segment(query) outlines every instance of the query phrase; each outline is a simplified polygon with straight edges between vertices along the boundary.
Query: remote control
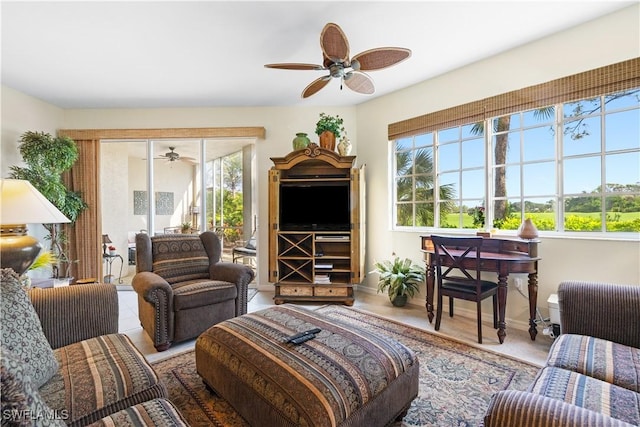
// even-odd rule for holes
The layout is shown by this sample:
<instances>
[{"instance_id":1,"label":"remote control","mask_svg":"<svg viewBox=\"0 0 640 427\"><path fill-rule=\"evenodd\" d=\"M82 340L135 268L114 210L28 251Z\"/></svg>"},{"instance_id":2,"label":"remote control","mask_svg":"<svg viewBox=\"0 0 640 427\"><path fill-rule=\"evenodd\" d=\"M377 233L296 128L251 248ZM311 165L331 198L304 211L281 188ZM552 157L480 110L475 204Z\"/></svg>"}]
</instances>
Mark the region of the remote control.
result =
<instances>
[{"instance_id":1,"label":"remote control","mask_svg":"<svg viewBox=\"0 0 640 427\"><path fill-rule=\"evenodd\" d=\"M289 342L293 343L294 345L298 345L302 343L312 339L316 337L317 336L313 333L309 333L311 334L306 334L300 337L294 339Z\"/></svg>"},{"instance_id":2,"label":"remote control","mask_svg":"<svg viewBox=\"0 0 640 427\"><path fill-rule=\"evenodd\" d=\"M292 342L297 339L301 338L307 335L316 334L322 331L318 328L314 328L309 330L298 333L287 338L286 342Z\"/></svg>"}]
</instances>

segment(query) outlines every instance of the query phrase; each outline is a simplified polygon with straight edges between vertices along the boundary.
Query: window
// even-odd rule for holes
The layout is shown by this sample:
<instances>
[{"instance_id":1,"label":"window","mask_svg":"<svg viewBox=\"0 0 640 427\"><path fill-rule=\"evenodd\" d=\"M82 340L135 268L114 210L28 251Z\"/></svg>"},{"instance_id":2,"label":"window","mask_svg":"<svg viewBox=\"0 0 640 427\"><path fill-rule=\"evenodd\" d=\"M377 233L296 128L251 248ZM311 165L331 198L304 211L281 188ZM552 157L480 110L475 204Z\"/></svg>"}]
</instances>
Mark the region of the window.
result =
<instances>
[{"instance_id":1,"label":"window","mask_svg":"<svg viewBox=\"0 0 640 427\"><path fill-rule=\"evenodd\" d=\"M396 139L393 144L394 160L394 223L397 228L407 227L472 228L496 227L505 230L516 230L524 218L531 217L539 230L566 232L640 232L640 88L631 88L620 92L516 112Z\"/></svg>"},{"instance_id":2,"label":"window","mask_svg":"<svg viewBox=\"0 0 640 427\"><path fill-rule=\"evenodd\" d=\"M639 100L640 88L628 91L565 104L562 121L563 137L562 163L563 167L562 182L562 216L565 231L598 231L609 232L640 231L640 117Z\"/></svg>"},{"instance_id":3,"label":"window","mask_svg":"<svg viewBox=\"0 0 640 427\"><path fill-rule=\"evenodd\" d=\"M555 115L556 107L550 106L537 109L504 116L491 120L492 126L491 146L492 154L492 190L493 210L491 214L493 227L508 230L518 228L523 218L530 217L535 213L533 220L539 230L554 230L556 225L555 216L556 207L555 197L557 193L556 156L557 149Z\"/></svg>"}]
</instances>

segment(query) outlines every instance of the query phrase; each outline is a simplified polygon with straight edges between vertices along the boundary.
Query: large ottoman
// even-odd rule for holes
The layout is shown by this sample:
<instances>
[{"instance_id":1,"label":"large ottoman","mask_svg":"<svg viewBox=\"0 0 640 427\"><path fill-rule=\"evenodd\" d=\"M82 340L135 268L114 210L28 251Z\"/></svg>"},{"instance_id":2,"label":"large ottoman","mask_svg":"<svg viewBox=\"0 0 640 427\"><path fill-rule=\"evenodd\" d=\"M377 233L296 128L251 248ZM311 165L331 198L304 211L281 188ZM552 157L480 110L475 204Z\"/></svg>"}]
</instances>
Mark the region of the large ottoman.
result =
<instances>
[{"instance_id":1,"label":"large ottoman","mask_svg":"<svg viewBox=\"0 0 640 427\"><path fill-rule=\"evenodd\" d=\"M419 371L418 359L409 348L390 338L332 320L316 312L292 305L284 304L224 321L215 325L198 337L195 348L197 371L207 385L231 404L251 426L386 426L402 418L418 393ZM315 338L298 345L287 343L287 338L294 334L316 328L320 329Z\"/></svg>"}]
</instances>

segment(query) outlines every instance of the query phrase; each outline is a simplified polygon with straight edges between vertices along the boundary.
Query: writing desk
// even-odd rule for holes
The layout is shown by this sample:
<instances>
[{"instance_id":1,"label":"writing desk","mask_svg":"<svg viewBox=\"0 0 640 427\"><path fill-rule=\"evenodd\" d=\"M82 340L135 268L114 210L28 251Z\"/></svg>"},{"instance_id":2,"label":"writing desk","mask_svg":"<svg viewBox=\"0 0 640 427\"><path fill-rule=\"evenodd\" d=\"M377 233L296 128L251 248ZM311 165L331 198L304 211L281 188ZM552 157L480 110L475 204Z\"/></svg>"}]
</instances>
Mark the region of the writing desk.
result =
<instances>
[{"instance_id":1,"label":"writing desk","mask_svg":"<svg viewBox=\"0 0 640 427\"><path fill-rule=\"evenodd\" d=\"M481 249L481 271L498 273L498 329L497 336L502 344L506 335L505 312L507 297L508 274L513 273L528 273L529 325L530 338L534 341L537 334L536 323L538 284L537 278L538 270L538 240L530 240L484 237ZM432 322L434 316L433 309L435 274L435 257L433 244L430 235L421 236L421 247L424 254L426 266L426 286L427 290L426 305L429 322ZM455 256L455 249L450 252Z\"/></svg>"}]
</instances>

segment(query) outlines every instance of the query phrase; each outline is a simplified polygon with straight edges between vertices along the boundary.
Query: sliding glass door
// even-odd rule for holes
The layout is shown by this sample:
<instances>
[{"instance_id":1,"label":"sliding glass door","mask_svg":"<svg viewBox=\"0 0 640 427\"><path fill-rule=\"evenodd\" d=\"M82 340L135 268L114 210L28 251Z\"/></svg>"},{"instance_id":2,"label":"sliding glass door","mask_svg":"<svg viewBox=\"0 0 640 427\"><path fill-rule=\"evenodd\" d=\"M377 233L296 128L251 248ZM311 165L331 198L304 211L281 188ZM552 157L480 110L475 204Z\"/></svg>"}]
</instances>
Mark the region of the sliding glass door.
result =
<instances>
[{"instance_id":1,"label":"sliding glass door","mask_svg":"<svg viewBox=\"0 0 640 427\"><path fill-rule=\"evenodd\" d=\"M113 263L112 270L113 280L130 277L135 273L135 233L144 232L153 235L175 233L197 233L207 230L216 231L223 244L223 259L231 261L231 248L243 240L247 240L255 227L255 204L253 192L253 140L151 139L141 140L101 141L101 178L102 222L103 235L107 235L123 260L122 275L119 270L119 261Z\"/></svg>"}]
</instances>

